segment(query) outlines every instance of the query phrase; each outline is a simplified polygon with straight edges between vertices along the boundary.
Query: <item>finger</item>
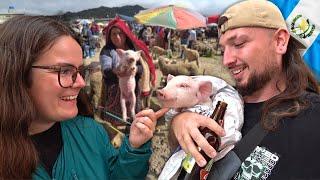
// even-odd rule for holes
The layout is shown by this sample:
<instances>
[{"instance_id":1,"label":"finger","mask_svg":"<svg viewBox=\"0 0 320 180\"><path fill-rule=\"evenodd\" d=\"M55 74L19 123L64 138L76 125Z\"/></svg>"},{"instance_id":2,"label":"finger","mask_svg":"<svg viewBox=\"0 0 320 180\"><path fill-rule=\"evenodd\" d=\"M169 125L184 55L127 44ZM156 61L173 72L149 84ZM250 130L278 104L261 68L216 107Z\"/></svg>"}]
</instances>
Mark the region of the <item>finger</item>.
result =
<instances>
[{"instance_id":1,"label":"finger","mask_svg":"<svg viewBox=\"0 0 320 180\"><path fill-rule=\"evenodd\" d=\"M150 135L154 132L150 130L145 124L138 122L134 125L139 129L140 132L146 135Z\"/></svg>"},{"instance_id":2,"label":"finger","mask_svg":"<svg viewBox=\"0 0 320 180\"><path fill-rule=\"evenodd\" d=\"M169 111L169 108L163 108L161 109L156 112L155 111L156 120L163 116L165 113Z\"/></svg>"},{"instance_id":3,"label":"finger","mask_svg":"<svg viewBox=\"0 0 320 180\"><path fill-rule=\"evenodd\" d=\"M135 120L137 123L141 123L148 127L149 129L153 131L155 128L154 122L148 117L140 117Z\"/></svg>"},{"instance_id":4,"label":"finger","mask_svg":"<svg viewBox=\"0 0 320 180\"><path fill-rule=\"evenodd\" d=\"M190 136L184 136L184 140L186 143L187 148L186 146L187 151L186 152L191 154L194 158L198 165L202 167L207 163L203 156L200 153L198 148L194 143Z\"/></svg>"},{"instance_id":5,"label":"finger","mask_svg":"<svg viewBox=\"0 0 320 180\"><path fill-rule=\"evenodd\" d=\"M151 109L145 109L141 111L136 114L136 118L137 117L149 116L153 114L155 112Z\"/></svg>"},{"instance_id":6,"label":"finger","mask_svg":"<svg viewBox=\"0 0 320 180\"><path fill-rule=\"evenodd\" d=\"M209 144L207 140L201 133L198 129L193 129L190 133L191 138L192 138L199 148L200 147L209 157L214 158L216 155L216 150Z\"/></svg>"},{"instance_id":7,"label":"finger","mask_svg":"<svg viewBox=\"0 0 320 180\"><path fill-rule=\"evenodd\" d=\"M216 122L212 119L208 117L203 116L203 118L198 118L199 124L202 127L207 127L214 132L219 136L225 136L225 130Z\"/></svg>"}]
</instances>

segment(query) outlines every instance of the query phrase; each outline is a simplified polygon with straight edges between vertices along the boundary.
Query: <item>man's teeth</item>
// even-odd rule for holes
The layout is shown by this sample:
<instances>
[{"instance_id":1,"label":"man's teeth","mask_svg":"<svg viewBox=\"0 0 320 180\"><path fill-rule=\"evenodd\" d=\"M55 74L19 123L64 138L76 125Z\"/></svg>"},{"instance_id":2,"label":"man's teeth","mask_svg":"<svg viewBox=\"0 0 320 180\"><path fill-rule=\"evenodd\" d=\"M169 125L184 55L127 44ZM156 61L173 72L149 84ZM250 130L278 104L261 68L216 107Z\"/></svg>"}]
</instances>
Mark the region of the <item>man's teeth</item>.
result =
<instances>
[{"instance_id":1,"label":"man's teeth","mask_svg":"<svg viewBox=\"0 0 320 180\"><path fill-rule=\"evenodd\" d=\"M77 95L73 95L75 96L69 96L61 97L62 100L68 100L66 101L70 100L73 100L77 98Z\"/></svg>"},{"instance_id":2,"label":"man's teeth","mask_svg":"<svg viewBox=\"0 0 320 180\"><path fill-rule=\"evenodd\" d=\"M246 68L241 68L239 69L233 70L231 71L233 75L239 74L241 72Z\"/></svg>"}]
</instances>

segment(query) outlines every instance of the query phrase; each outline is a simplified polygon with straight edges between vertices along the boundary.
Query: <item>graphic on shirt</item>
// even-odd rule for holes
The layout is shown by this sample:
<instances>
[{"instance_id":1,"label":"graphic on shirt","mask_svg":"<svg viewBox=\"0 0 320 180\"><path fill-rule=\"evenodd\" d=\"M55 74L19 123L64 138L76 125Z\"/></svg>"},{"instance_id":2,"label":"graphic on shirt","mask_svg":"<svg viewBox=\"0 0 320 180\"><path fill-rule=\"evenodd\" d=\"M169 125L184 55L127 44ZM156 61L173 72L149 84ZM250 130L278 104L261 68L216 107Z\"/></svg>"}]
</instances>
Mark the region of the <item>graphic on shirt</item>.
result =
<instances>
[{"instance_id":1,"label":"graphic on shirt","mask_svg":"<svg viewBox=\"0 0 320 180\"><path fill-rule=\"evenodd\" d=\"M263 180L267 179L269 175L270 175L272 170L278 161L279 160L279 156L278 155L267 150L266 148L257 146L253 152L246 159L242 164L239 170L235 176L234 179L239 180Z\"/></svg>"}]
</instances>

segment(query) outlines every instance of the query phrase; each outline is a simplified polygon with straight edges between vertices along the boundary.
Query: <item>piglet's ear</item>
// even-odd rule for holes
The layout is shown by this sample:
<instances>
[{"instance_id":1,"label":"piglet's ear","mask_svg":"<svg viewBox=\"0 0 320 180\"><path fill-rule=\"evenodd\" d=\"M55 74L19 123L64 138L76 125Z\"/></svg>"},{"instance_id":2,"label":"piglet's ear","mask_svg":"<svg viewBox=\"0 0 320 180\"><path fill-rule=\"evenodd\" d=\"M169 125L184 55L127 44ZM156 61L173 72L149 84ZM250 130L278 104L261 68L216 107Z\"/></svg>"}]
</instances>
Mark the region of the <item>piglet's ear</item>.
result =
<instances>
[{"instance_id":1,"label":"piglet's ear","mask_svg":"<svg viewBox=\"0 0 320 180\"><path fill-rule=\"evenodd\" d=\"M197 94L198 97L201 102L203 102L212 95L213 91L212 90L212 83L209 81L200 81L199 84L199 90Z\"/></svg>"},{"instance_id":2,"label":"piglet's ear","mask_svg":"<svg viewBox=\"0 0 320 180\"><path fill-rule=\"evenodd\" d=\"M137 55L137 57L139 57L138 61L139 59L139 61L143 60L144 56L142 55L144 55L142 50L138 50L140 51L136 51Z\"/></svg>"},{"instance_id":3,"label":"piglet's ear","mask_svg":"<svg viewBox=\"0 0 320 180\"><path fill-rule=\"evenodd\" d=\"M170 74L168 74L167 78L167 82L169 82L172 78L176 77Z\"/></svg>"},{"instance_id":4,"label":"piglet's ear","mask_svg":"<svg viewBox=\"0 0 320 180\"><path fill-rule=\"evenodd\" d=\"M116 49L116 51L120 57L121 56L124 54L124 50L120 49Z\"/></svg>"},{"instance_id":5,"label":"piglet's ear","mask_svg":"<svg viewBox=\"0 0 320 180\"><path fill-rule=\"evenodd\" d=\"M141 56L143 52L144 51L140 50L135 52L139 53L137 54Z\"/></svg>"}]
</instances>

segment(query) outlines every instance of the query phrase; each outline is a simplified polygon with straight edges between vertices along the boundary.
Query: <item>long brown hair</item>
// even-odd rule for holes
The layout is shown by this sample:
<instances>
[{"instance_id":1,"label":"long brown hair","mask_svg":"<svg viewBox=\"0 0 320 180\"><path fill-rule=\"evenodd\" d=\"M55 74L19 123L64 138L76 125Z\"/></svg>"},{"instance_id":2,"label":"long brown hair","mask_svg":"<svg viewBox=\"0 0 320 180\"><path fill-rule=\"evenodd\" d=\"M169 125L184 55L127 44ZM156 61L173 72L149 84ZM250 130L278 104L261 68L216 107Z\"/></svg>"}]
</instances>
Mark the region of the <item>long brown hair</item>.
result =
<instances>
[{"instance_id":1,"label":"long brown hair","mask_svg":"<svg viewBox=\"0 0 320 180\"><path fill-rule=\"evenodd\" d=\"M28 129L31 122L36 117L36 110L27 89L31 86L32 80L30 78L31 66L39 57L42 54L49 49L58 38L65 35L75 37L66 25L50 18L42 16L19 16L9 20L0 26L0 84L1 82L0 98L0 179L20 179L31 178L38 164L38 155L31 139L28 134Z\"/></svg>"},{"instance_id":2,"label":"long brown hair","mask_svg":"<svg viewBox=\"0 0 320 180\"><path fill-rule=\"evenodd\" d=\"M287 52L284 54L283 59L282 69L286 76L286 87L285 91L267 101L264 105L262 112L262 123L265 129L270 130L275 130L278 128L280 120L287 117L293 117L300 113L303 110L307 108L310 104L307 100L301 97L306 90L315 92L315 93L319 94L319 88L317 82L314 77L310 70L308 69L303 60L298 49L298 46L296 41L290 39L289 42Z\"/></svg>"}]
</instances>

